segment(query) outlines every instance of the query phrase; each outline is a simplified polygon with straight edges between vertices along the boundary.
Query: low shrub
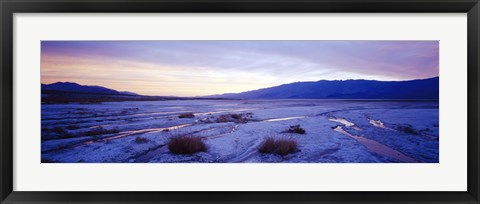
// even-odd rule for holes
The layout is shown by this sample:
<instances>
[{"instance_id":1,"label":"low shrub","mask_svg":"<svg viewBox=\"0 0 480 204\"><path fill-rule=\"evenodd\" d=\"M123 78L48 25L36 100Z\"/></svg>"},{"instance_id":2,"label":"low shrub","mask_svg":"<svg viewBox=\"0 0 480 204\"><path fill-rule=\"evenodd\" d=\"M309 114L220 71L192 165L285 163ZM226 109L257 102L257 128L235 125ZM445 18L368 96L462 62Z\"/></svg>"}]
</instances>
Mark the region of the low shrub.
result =
<instances>
[{"instance_id":1,"label":"low shrub","mask_svg":"<svg viewBox=\"0 0 480 204\"><path fill-rule=\"evenodd\" d=\"M71 130L75 130L81 128L77 125L68 125L66 128L66 129Z\"/></svg>"},{"instance_id":2,"label":"low shrub","mask_svg":"<svg viewBox=\"0 0 480 204\"><path fill-rule=\"evenodd\" d=\"M202 152L206 151L206 146L200 137L195 137L186 135L182 135L180 136L176 136L171 138L168 143L168 147L170 151L171 152L175 154L193 154L198 152Z\"/></svg>"},{"instance_id":3,"label":"low shrub","mask_svg":"<svg viewBox=\"0 0 480 204\"><path fill-rule=\"evenodd\" d=\"M276 148L276 153L280 155L286 155L293 152L297 151L297 143L295 140L287 139L279 139L281 140L277 140L275 144Z\"/></svg>"},{"instance_id":4,"label":"low shrub","mask_svg":"<svg viewBox=\"0 0 480 204\"><path fill-rule=\"evenodd\" d=\"M77 136L69 132L66 132L59 137L61 138L71 138Z\"/></svg>"},{"instance_id":5,"label":"low shrub","mask_svg":"<svg viewBox=\"0 0 480 204\"><path fill-rule=\"evenodd\" d=\"M136 137L135 142L138 143L147 143L149 140L147 138L141 137Z\"/></svg>"},{"instance_id":6,"label":"low shrub","mask_svg":"<svg viewBox=\"0 0 480 204\"><path fill-rule=\"evenodd\" d=\"M55 127L50 129L46 128L41 130L44 131L53 133L53 135L47 133L41 137L45 139L62 138L69 138L74 137L74 135L68 131L60 127ZM50 136L47 136L48 135Z\"/></svg>"},{"instance_id":7,"label":"low shrub","mask_svg":"<svg viewBox=\"0 0 480 204\"><path fill-rule=\"evenodd\" d=\"M401 132L402 132L409 134L416 135L419 133L409 125L405 125L403 126L397 126L397 128L396 129Z\"/></svg>"},{"instance_id":8,"label":"low shrub","mask_svg":"<svg viewBox=\"0 0 480 204\"><path fill-rule=\"evenodd\" d=\"M297 145L298 147L296 140L290 139L280 139L276 140L272 138L268 137L270 138L266 138L262 145L260 146L259 151L260 153L275 154L281 155L283 156L293 152L297 151Z\"/></svg>"},{"instance_id":9,"label":"low shrub","mask_svg":"<svg viewBox=\"0 0 480 204\"><path fill-rule=\"evenodd\" d=\"M41 130L41 139L43 140L47 140L63 138L71 138L76 136L60 127L56 127L52 128L43 127Z\"/></svg>"},{"instance_id":10,"label":"low shrub","mask_svg":"<svg viewBox=\"0 0 480 204\"><path fill-rule=\"evenodd\" d=\"M231 117L228 115L220 115L216 120L215 118L215 122L220 123L233 122L233 118L232 120Z\"/></svg>"},{"instance_id":11,"label":"low shrub","mask_svg":"<svg viewBox=\"0 0 480 204\"><path fill-rule=\"evenodd\" d=\"M193 118L196 116L192 113L183 113L185 114L181 114L177 117L182 118Z\"/></svg>"},{"instance_id":12,"label":"low shrub","mask_svg":"<svg viewBox=\"0 0 480 204\"><path fill-rule=\"evenodd\" d=\"M290 127L287 131L287 132L292 133L300 134L304 134L307 132L302 128L299 126L301 125L293 125L295 126L290 126Z\"/></svg>"},{"instance_id":13,"label":"low shrub","mask_svg":"<svg viewBox=\"0 0 480 204\"><path fill-rule=\"evenodd\" d=\"M251 121L252 115L250 114L246 114L248 115L242 114L223 114L225 115L221 115L216 118L215 122L219 123L228 122L243 123L247 123L250 119Z\"/></svg>"},{"instance_id":14,"label":"low shrub","mask_svg":"<svg viewBox=\"0 0 480 204\"><path fill-rule=\"evenodd\" d=\"M241 114L231 114L231 116L230 114L231 118L236 119L238 120L243 118L243 115Z\"/></svg>"},{"instance_id":15,"label":"low shrub","mask_svg":"<svg viewBox=\"0 0 480 204\"><path fill-rule=\"evenodd\" d=\"M109 129L109 130L102 128L104 127L98 127L100 128L96 128L85 132L85 135L88 136L94 136L106 134L114 134L119 133L119 130L115 129Z\"/></svg>"},{"instance_id":16,"label":"low shrub","mask_svg":"<svg viewBox=\"0 0 480 204\"><path fill-rule=\"evenodd\" d=\"M215 122L220 123L228 122L232 122L233 121L229 115L221 115L217 118L216 118Z\"/></svg>"},{"instance_id":17,"label":"low shrub","mask_svg":"<svg viewBox=\"0 0 480 204\"><path fill-rule=\"evenodd\" d=\"M64 128L59 127L55 127L49 130L52 132L58 134L63 134L67 132L63 129Z\"/></svg>"},{"instance_id":18,"label":"low shrub","mask_svg":"<svg viewBox=\"0 0 480 204\"><path fill-rule=\"evenodd\" d=\"M272 138L266 138L262 145L260 146L259 151L261 153L274 153L275 149L276 149L275 144L275 140Z\"/></svg>"}]
</instances>

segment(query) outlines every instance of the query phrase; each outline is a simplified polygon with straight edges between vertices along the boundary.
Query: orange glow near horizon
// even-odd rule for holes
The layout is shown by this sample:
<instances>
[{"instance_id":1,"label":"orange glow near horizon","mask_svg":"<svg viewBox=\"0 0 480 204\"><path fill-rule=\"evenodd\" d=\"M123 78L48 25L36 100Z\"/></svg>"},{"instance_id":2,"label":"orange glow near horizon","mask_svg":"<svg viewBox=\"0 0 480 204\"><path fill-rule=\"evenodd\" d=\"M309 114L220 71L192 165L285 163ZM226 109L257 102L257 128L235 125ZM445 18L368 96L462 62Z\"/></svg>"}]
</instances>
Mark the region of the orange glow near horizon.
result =
<instances>
[{"instance_id":1,"label":"orange glow near horizon","mask_svg":"<svg viewBox=\"0 0 480 204\"><path fill-rule=\"evenodd\" d=\"M207 68L200 68L164 66L152 64L136 62L119 61L106 59L86 59L70 57L42 55L41 70L41 83L46 84L58 82L74 82L83 85L92 85L101 86L121 91L129 91L144 95L181 96L203 96L224 93L234 93L274 86L277 85L274 80L267 77L261 77L235 71L215 73Z\"/></svg>"}]
</instances>

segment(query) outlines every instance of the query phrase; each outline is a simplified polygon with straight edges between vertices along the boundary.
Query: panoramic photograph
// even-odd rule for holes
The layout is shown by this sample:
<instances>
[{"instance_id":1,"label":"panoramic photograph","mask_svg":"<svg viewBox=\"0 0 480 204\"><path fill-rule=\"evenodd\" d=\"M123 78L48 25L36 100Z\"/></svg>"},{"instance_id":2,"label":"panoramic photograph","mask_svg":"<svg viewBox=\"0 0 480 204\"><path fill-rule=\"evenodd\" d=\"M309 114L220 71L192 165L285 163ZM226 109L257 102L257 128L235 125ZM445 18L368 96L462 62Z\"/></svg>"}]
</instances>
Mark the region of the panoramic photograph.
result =
<instances>
[{"instance_id":1,"label":"panoramic photograph","mask_svg":"<svg viewBox=\"0 0 480 204\"><path fill-rule=\"evenodd\" d=\"M185 40L139 41L41 41L41 153L41 163L439 163L439 41L354 41L288 40L284 41L254 40L189 41Z\"/></svg>"}]
</instances>

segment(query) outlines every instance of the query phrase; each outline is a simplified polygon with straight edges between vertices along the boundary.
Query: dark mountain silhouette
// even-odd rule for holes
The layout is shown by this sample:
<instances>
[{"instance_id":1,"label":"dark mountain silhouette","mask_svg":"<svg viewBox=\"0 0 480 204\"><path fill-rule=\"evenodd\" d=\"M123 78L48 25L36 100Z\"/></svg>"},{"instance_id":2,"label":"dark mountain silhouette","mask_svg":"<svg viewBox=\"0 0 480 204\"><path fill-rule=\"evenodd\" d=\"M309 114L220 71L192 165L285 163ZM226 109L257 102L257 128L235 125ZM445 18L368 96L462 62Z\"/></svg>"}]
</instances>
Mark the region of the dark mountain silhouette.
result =
<instances>
[{"instance_id":1,"label":"dark mountain silhouette","mask_svg":"<svg viewBox=\"0 0 480 204\"><path fill-rule=\"evenodd\" d=\"M41 84L41 102L47 104L70 103L81 103L85 104L92 103L113 102L134 101L150 101L173 100L187 100L202 99L204 98L186 97L164 96L152 96L142 95L126 91L119 91L99 86L90 86L82 85L72 82L58 82L50 84ZM213 98L207 98L210 100Z\"/></svg>"},{"instance_id":2,"label":"dark mountain silhouette","mask_svg":"<svg viewBox=\"0 0 480 204\"><path fill-rule=\"evenodd\" d=\"M57 83L47 84L42 84L41 86L42 92L53 92L51 91L59 92L80 93L101 94L126 95L137 95L136 93L128 92L121 92L111 89L100 86L91 86L81 85L76 83L70 82L55 82Z\"/></svg>"},{"instance_id":3,"label":"dark mountain silhouette","mask_svg":"<svg viewBox=\"0 0 480 204\"><path fill-rule=\"evenodd\" d=\"M434 78L405 81L386 81L364 80L333 80L335 81L322 80L315 82L298 82L266 88L239 93L232 93L209 96L207 97L239 99L439 99L439 76Z\"/></svg>"}]
</instances>

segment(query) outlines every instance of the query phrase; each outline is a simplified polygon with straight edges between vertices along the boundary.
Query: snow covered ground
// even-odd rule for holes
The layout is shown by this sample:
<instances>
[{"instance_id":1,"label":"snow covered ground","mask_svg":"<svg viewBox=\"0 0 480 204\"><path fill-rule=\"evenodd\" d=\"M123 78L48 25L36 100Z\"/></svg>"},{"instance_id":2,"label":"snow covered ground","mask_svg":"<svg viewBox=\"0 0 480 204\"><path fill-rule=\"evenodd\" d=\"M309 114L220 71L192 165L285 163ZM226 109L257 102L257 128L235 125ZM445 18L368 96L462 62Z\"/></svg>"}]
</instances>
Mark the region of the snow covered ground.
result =
<instances>
[{"instance_id":1,"label":"snow covered ground","mask_svg":"<svg viewBox=\"0 0 480 204\"><path fill-rule=\"evenodd\" d=\"M439 115L438 102L399 102L377 101L314 100L169 100L165 101L109 102L98 104L42 104L42 162L90 163L137 162L145 163L152 162L218 162L223 163L246 162L276 162L351 163L420 162L435 163L439 162ZM172 154L168 147L169 138L180 135L200 137L207 147L206 151L193 154ZM259 148L267 137L289 139L294 139L298 143L297 151L286 155L259 153ZM305 130L305 134L288 133L289 126L299 125ZM193 113L194 117L178 117L186 113Z\"/></svg>"}]
</instances>

